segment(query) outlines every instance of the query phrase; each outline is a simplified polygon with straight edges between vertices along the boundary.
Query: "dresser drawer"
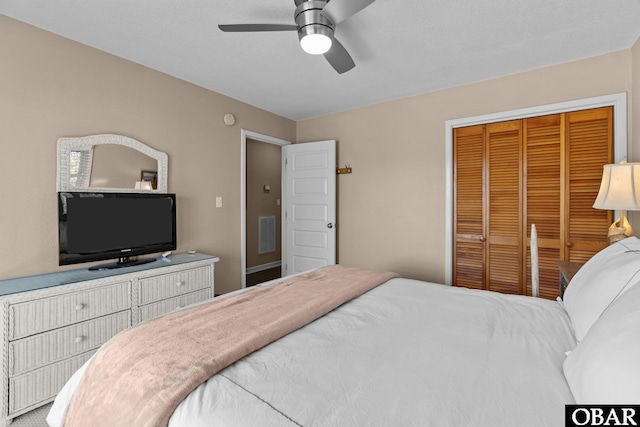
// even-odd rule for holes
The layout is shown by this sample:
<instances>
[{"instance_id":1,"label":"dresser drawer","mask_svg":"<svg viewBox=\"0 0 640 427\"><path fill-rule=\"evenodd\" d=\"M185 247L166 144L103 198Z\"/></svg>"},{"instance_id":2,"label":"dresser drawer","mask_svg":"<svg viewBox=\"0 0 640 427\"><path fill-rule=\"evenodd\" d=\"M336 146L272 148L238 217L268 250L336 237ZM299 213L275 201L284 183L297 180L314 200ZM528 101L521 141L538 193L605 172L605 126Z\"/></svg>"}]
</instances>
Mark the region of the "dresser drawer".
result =
<instances>
[{"instance_id":1,"label":"dresser drawer","mask_svg":"<svg viewBox=\"0 0 640 427\"><path fill-rule=\"evenodd\" d=\"M189 293L201 289L210 288L213 280L211 267L206 266L172 273L141 279L139 281L139 305L143 305L180 295Z\"/></svg>"},{"instance_id":2,"label":"dresser drawer","mask_svg":"<svg viewBox=\"0 0 640 427\"><path fill-rule=\"evenodd\" d=\"M177 297L161 301L156 303L143 306L139 308L139 322L142 322L170 312L182 307L197 303L211 298L211 289L205 289L194 292Z\"/></svg>"},{"instance_id":3,"label":"dresser drawer","mask_svg":"<svg viewBox=\"0 0 640 427\"><path fill-rule=\"evenodd\" d=\"M9 416L33 405L40 405L45 401L51 399L59 392L70 377L77 370L90 358L94 351L91 351L83 354L10 379L9 382Z\"/></svg>"},{"instance_id":4,"label":"dresser drawer","mask_svg":"<svg viewBox=\"0 0 640 427\"><path fill-rule=\"evenodd\" d=\"M130 308L130 297L131 281L97 287L84 291L53 296L9 305L9 340L20 338L109 314L125 310Z\"/></svg>"},{"instance_id":5,"label":"dresser drawer","mask_svg":"<svg viewBox=\"0 0 640 427\"><path fill-rule=\"evenodd\" d=\"M18 340L9 343L9 376L15 376L76 355L97 348L119 332L131 327L131 312L128 310L105 316Z\"/></svg>"}]
</instances>

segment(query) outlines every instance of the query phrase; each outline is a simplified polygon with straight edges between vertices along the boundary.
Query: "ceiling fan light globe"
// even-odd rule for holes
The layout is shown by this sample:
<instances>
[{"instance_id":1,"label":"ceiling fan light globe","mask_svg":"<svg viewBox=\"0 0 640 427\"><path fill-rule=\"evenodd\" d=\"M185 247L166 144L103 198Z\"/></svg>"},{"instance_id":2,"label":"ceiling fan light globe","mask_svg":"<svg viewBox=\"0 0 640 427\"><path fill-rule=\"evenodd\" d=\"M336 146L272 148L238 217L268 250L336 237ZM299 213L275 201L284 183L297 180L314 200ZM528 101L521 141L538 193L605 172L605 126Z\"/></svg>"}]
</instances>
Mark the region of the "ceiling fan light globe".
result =
<instances>
[{"instance_id":1,"label":"ceiling fan light globe","mask_svg":"<svg viewBox=\"0 0 640 427\"><path fill-rule=\"evenodd\" d=\"M300 41L300 44L303 50L308 53L314 55L319 55L324 54L330 50L332 44L332 40L328 35L322 34L314 33L316 34L308 34L302 37Z\"/></svg>"}]
</instances>

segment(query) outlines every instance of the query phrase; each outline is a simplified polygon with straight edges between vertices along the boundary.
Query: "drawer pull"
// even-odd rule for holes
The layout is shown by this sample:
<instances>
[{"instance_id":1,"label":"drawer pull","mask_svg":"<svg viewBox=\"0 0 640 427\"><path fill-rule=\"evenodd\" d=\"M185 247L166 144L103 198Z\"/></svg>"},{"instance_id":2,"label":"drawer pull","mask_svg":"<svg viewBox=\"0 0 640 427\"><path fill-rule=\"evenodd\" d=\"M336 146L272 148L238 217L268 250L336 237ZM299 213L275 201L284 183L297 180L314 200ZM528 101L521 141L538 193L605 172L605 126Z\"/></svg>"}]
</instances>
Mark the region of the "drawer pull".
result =
<instances>
[{"instance_id":1,"label":"drawer pull","mask_svg":"<svg viewBox=\"0 0 640 427\"><path fill-rule=\"evenodd\" d=\"M180 287L184 284L183 283L182 281L178 281L177 283L176 281L176 286L179 287Z\"/></svg>"},{"instance_id":2,"label":"drawer pull","mask_svg":"<svg viewBox=\"0 0 640 427\"><path fill-rule=\"evenodd\" d=\"M82 310L85 306L83 303L80 303L75 306L75 310L78 311Z\"/></svg>"},{"instance_id":3,"label":"drawer pull","mask_svg":"<svg viewBox=\"0 0 640 427\"><path fill-rule=\"evenodd\" d=\"M84 337L82 336L77 336L76 338L75 336L74 342L78 344L84 341Z\"/></svg>"}]
</instances>

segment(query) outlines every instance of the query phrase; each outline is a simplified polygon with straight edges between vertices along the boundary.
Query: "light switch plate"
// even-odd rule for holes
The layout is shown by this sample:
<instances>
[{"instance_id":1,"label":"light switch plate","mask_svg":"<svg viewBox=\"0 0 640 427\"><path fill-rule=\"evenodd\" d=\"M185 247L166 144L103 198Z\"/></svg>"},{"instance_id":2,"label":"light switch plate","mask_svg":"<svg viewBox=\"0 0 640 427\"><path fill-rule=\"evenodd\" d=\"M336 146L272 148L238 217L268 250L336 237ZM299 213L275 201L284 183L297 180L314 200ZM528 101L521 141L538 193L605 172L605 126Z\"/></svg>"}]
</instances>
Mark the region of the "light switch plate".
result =
<instances>
[{"instance_id":1,"label":"light switch plate","mask_svg":"<svg viewBox=\"0 0 640 427\"><path fill-rule=\"evenodd\" d=\"M221 208L223 206L222 197L216 197L216 208Z\"/></svg>"}]
</instances>

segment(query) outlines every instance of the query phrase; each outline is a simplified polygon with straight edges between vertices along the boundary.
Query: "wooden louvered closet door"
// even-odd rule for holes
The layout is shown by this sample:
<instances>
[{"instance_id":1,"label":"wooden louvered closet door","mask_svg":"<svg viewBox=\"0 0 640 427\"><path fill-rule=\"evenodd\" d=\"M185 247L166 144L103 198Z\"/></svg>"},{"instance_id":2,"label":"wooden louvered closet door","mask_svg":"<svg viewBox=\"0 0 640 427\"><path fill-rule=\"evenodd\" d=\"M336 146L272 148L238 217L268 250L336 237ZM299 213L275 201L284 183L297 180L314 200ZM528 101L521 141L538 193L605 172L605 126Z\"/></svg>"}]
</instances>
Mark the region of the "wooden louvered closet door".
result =
<instances>
[{"instance_id":1,"label":"wooden louvered closet door","mask_svg":"<svg viewBox=\"0 0 640 427\"><path fill-rule=\"evenodd\" d=\"M521 261L521 187L521 140L522 124L521 120L486 124L486 138L487 168L486 172L488 187L485 207L487 252L486 289L504 293L522 294Z\"/></svg>"},{"instance_id":2,"label":"wooden louvered closet door","mask_svg":"<svg viewBox=\"0 0 640 427\"><path fill-rule=\"evenodd\" d=\"M585 261L608 244L607 229L612 220L612 212L592 208L600 183L603 165L613 161L612 106L595 109L454 129L454 285L501 292L531 295L530 232L532 223L537 225L538 243L540 297L553 299L559 295L559 281L558 260Z\"/></svg>"},{"instance_id":3,"label":"wooden louvered closet door","mask_svg":"<svg viewBox=\"0 0 640 427\"><path fill-rule=\"evenodd\" d=\"M455 241L454 262L454 275L457 285L470 288L484 289L485 278L484 257L484 221L483 205L484 195L483 191L484 185L483 169L484 159L484 126L478 125L469 127L454 129L454 174L456 182L454 200L456 214L454 218Z\"/></svg>"},{"instance_id":4,"label":"wooden louvered closet door","mask_svg":"<svg viewBox=\"0 0 640 427\"><path fill-rule=\"evenodd\" d=\"M591 208L599 190L604 164L613 163L613 107L603 107L603 108L567 113L566 124L566 153L567 161L565 193L567 219L564 224L565 245L562 260L584 262L609 244L606 231L613 220L613 211L595 209Z\"/></svg>"},{"instance_id":5,"label":"wooden louvered closet door","mask_svg":"<svg viewBox=\"0 0 640 427\"><path fill-rule=\"evenodd\" d=\"M532 223L536 225L538 237L539 282L539 295L546 298L555 298L558 294L558 272L557 261L563 258L561 250L563 244L561 226L563 213L562 208L563 197L562 188L564 172L563 154L563 115L558 114L546 116L524 119L524 156L525 172L523 189L525 202L523 215L526 219L525 224L526 228L522 230L522 236L530 236ZM526 266L526 294L531 296L531 276L530 239L527 237L527 251L523 254L526 258L523 262Z\"/></svg>"}]
</instances>

